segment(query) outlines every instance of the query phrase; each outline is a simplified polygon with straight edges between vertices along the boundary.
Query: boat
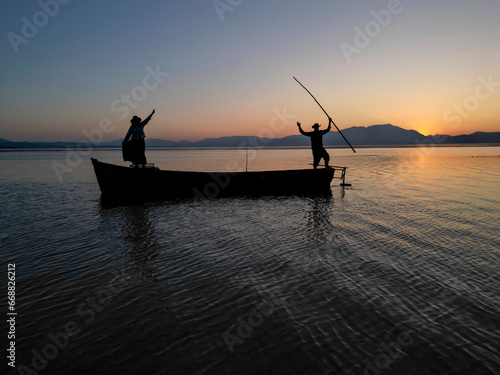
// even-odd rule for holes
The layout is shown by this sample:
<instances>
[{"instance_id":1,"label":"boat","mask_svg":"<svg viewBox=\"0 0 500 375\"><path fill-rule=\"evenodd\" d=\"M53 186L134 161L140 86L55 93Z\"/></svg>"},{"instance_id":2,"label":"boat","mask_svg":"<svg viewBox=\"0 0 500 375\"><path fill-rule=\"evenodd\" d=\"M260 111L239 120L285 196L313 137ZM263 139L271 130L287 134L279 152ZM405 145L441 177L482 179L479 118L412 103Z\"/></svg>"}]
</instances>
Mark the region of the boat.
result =
<instances>
[{"instance_id":1,"label":"boat","mask_svg":"<svg viewBox=\"0 0 500 375\"><path fill-rule=\"evenodd\" d=\"M341 175L334 178L341 178L343 183L345 176L345 167L337 167L317 169L285 170L238 172L201 172L162 170L154 166L138 167L127 167L102 162L96 159L91 158L98 184L103 197L110 199L130 200L135 197L148 200L183 197L190 198L194 197L207 198L214 198L232 196L294 195L306 195L331 194L330 184L336 173L340 168Z\"/></svg>"}]
</instances>

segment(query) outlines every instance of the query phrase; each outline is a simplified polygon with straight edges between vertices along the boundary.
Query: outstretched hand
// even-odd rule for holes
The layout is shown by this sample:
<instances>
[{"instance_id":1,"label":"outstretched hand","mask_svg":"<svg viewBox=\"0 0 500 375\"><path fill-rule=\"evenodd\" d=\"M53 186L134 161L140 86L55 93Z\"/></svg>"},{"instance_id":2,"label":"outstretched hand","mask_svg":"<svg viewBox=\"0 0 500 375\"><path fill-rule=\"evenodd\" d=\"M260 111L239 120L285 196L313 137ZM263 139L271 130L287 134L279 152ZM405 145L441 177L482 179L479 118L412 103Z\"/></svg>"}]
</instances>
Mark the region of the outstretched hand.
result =
<instances>
[{"instance_id":1,"label":"outstretched hand","mask_svg":"<svg viewBox=\"0 0 500 375\"><path fill-rule=\"evenodd\" d=\"M152 116L155 112L155 109L154 108L151 114Z\"/></svg>"},{"instance_id":2,"label":"outstretched hand","mask_svg":"<svg viewBox=\"0 0 500 375\"><path fill-rule=\"evenodd\" d=\"M332 123L333 123L332 117L331 119L329 116L328 120L329 118L329 124Z\"/></svg>"},{"instance_id":3,"label":"outstretched hand","mask_svg":"<svg viewBox=\"0 0 500 375\"><path fill-rule=\"evenodd\" d=\"M297 122L297 126L300 127L301 125L301 123L299 122Z\"/></svg>"}]
</instances>

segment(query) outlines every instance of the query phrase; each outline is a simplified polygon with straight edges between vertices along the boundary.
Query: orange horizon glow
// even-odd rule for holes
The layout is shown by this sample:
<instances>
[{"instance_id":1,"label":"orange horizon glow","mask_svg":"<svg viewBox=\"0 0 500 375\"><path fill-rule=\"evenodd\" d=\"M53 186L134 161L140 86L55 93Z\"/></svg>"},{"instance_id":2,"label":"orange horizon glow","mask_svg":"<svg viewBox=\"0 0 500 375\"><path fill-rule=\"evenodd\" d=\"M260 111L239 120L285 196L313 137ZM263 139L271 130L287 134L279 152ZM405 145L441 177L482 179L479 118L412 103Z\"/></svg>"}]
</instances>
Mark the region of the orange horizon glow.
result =
<instances>
[{"instance_id":1,"label":"orange horizon glow","mask_svg":"<svg viewBox=\"0 0 500 375\"><path fill-rule=\"evenodd\" d=\"M175 125L159 116L155 116L145 128L146 138L151 138L175 141L197 141L209 138L240 136L254 136L268 138L282 138L287 136L300 134L297 129L296 122L300 121L304 130L308 131L316 121L322 125L321 129L325 129L327 121L322 120L322 116L303 116L291 119L286 123L277 123L277 126L272 126L270 121L253 122L250 118L239 124L229 120L225 122L214 118L214 126L209 123L202 127L191 125L189 121L180 122ZM356 121L348 125L334 119L337 126L342 130L352 127L367 127L373 125L390 124L408 130L414 130L426 136L440 134L454 136L473 133L478 131L487 132L500 132L500 128L494 123L479 125L464 123L454 127L455 124L442 124L436 125L429 121L409 121L403 125L393 121L375 121L363 123ZM52 142L56 141L77 142L85 140L84 130L92 131L93 127L84 127L81 131L76 133L70 129L53 135L48 131L39 135L35 128L29 135L21 134L16 134L10 137L0 133L0 137L15 142L27 141L32 142ZM114 129L111 133L103 135L103 142L113 141L124 137L128 129L129 124L125 121L113 121ZM99 129L97 121L94 129ZM332 132L337 130L332 126Z\"/></svg>"},{"instance_id":2,"label":"orange horizon glow","mask_svg":"<svg viewBox=\"0 0 500 375\"><path fill-rule=\"evenodd\" d=\"M88 19L75 11L59 16L25 44L20 44L18 54L8 44L2 57L4 72L0 97L0 138L16 141L85 141L84 132L98 131L101 119L109 118L113 129L101 135L103 142L124 138L133 115L144 118L155 108L157 113L145 129L146 137L176 141L237 136L255 136L278 138L299 134L295 122L300 121L307 130L315 121L327 127L327 117L310 96L292 77L296 77L314 95L340 128L389 124L428 135L445 134L453 136L478 132L500 132L500 73L498 41L499 2L489 2L479 7L473 2L447 3L405 2L387 25L347 59L341 45L356 43L355 29L374 22L373 13L387 8L387 2L288 2L251 2L225 14L226 20L221 20L210 2L193 5L183 2L146 2L125 6L116 2L99 2L99 17L93 20L93 27L88 29ZM2 27L6 36L10 31L21 32L21 18L40 10L36 3L4 2ZM142 27L131 28L128 19L148 19ZM90 16L96 10L89 4L85 8ZM278 112L290 115L276 118ZM117 12L123 12L124 17L116 17Z\"/></svg>"}]
</instances>

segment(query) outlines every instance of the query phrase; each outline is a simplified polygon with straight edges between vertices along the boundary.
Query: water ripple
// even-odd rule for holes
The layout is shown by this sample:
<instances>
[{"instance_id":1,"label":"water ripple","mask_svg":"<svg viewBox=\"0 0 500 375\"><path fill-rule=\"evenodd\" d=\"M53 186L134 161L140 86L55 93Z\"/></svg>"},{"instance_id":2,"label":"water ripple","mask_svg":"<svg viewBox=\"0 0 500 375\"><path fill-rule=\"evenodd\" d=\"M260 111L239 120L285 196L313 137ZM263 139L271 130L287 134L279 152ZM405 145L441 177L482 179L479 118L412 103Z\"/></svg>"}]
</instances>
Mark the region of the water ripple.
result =
<instances>
[{"instance_id":1,"label":"water ripple","mask_svg":"<svg viewBox=\"0 0 500 375\"><path fill-rule=\"evenodd\" d=\"M360 374L384 368L383 357L391 361L384 374L491 374L500 373L500 354L498 347L500 332L500 256L498 192L500 173L498 158L430 157L424 163L402 172L408 151L387 151L385 155L339 156L338 163L348 162L350 190L333 185L331 197L305 198L300 197L156 202L143 205L110 207L101 204L90 166L87 179L75 176L66 184L12 177L0 186L6 204L0 218L4 228L1 234L3 263L16 262L19 291L18 362L29 366L35 350L41 353L70 322L80 328L42 373L59 374L253 374L257 373L324 374Z\"/></svg>"}]
</instances>

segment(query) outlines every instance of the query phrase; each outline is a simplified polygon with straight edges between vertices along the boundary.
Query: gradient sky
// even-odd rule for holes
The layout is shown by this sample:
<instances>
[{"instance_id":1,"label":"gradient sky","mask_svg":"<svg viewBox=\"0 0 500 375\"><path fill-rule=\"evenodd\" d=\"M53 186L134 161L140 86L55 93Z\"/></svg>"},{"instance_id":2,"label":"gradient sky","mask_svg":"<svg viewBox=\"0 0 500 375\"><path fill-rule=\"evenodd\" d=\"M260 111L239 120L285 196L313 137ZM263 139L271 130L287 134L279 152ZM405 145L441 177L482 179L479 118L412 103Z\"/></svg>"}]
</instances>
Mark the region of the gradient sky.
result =
<instances>
[{"instance_id":1,"label":"gradient sky","mask_svg":"<svg viewBox=\"0 0 500 375\"><path fill-rule=\"evenodd\" d=\"M78 141L86 139L82 132L98 128L102 119L110 119L112 130L103 135L106 141L124 137L132 115L146 117L154 107L157 113L146 129L147 138L198 140L208 137L240 135L284 136L297 133L296 121L301 121L307 131L314 122L325 123L326 118L314 101L291 77L296 76L313 93L340 128L388 123L427 134L468 134L477 131L500 131L500 0L396 0L384 1L308 0L216 0L81 1L55 0L28 1L5 0L0 5L1 53L0 137L15 141ZM158 82L148 78L148 67L169 74ZM127 105L121 97L132 93L138 98ZM359 30L372 35L364 38L359 36ZM35 32L25 22L37 24ZM285 112L289 117L281 118L275 114Z\"/></svg>"}]
</instances>

